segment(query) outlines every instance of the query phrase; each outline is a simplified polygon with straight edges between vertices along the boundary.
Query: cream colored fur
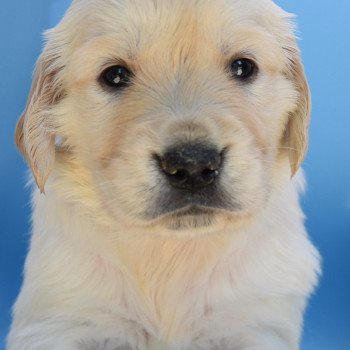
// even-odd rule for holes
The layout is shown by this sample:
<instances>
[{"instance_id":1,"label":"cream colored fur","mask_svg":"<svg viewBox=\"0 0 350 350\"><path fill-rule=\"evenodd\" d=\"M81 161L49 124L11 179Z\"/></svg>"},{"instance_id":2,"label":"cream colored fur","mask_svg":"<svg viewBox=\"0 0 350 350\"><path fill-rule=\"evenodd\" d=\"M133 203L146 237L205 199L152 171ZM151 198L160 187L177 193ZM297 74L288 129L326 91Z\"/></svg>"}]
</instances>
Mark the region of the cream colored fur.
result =
<instances>
[{"instance_id":1,"label":"cream colored fur","mask_svg":"<svg viewBox=\"0 0 350 350\"><path fill-rule=\"evenodd\" d=\"M290 16L268 0L112 0L75 0L61 23L47 33L47 43L38 63L28 104L18 125L16 137L18 145L31 167L39 189L33 191L32 241L25 268L24 284L14 309L14 320L8 340L9 350L298 350L306 303L316 284L319 271L319 255L307 238L298 196L304 185L303 175L298 169L306 151L309 119L309 95ZM204 140L228 150L220 180L225 191L235 202L239 210L216 210L210 219L194 215L180 218L170 214L150 219L144 215L157 209L157 197L166 186L163 176L150 157L178 140ZM120 94L106 91L97 81L104 68L116 64L127 65L135 75L133 83ZM259 67L258 76L251 83L243 85L231 78L227 68L233 59L243 56L254 59Z\"/></svg>"}]
</instances>

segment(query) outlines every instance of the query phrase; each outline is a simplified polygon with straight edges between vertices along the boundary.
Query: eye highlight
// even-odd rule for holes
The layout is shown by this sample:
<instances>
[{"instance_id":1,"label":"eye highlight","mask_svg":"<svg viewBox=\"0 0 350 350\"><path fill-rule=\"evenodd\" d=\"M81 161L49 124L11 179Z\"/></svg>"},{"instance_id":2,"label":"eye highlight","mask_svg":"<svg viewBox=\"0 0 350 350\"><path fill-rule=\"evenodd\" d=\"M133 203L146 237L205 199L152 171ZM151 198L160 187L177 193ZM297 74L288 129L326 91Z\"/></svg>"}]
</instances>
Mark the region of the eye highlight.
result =
<instances>
[{"instance_id":1,"label":"eye highlight","mask_svg":"<svg viewBox=\"0 0 350 350\"><path fill-rule=\"evenodd\" d=\"M230 66L230 70L233 77L242 81L248 80L250 78L257 72L257 67L255 63L252 60L244 58L240 58L233 61Z\"/></svg>"},{"instance_id":2,"label":"eye highlight","mask_svg":"<svg viewBox=\"0 0 350 350\"><path fill-rule=\"evenodd\" d=\"M103 71L100 77L100 82L104 83L103 84L113 88L119 89L124 87L128 85L130 82L132 75L132 74L126 67L118 65L114 66L112 66L108 68Z\"/></svg>"}]
</instances>

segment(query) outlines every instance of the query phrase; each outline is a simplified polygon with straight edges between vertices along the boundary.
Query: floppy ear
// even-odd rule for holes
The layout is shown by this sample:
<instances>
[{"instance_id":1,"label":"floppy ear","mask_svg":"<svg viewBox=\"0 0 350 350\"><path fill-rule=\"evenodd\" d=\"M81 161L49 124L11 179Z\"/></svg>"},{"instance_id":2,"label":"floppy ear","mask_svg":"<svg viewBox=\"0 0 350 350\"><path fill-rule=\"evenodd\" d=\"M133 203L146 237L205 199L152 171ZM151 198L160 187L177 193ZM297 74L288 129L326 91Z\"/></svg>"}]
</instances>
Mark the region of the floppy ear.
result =
<instances>
[{"instance_id":1,"label":"floppy ear","mask_svg":"<svg viewBox=\"0 0 350 350\"><path fill-rule=\"evenodd\" d=\"M294 82L298 95L298 99L296 107L294 111L290 113L286 130L286 143L289 150L289 154L292 176L297 172L305 156L308 145L308 132L310 120L311 101L309 89L300 57L300 51L296 48L288 48L288 55L290 59L290 65L287 74L289 78Z\"/></svg>"},{"instance_id":2,"label":"floppy ear","mask_svg":"<svg viewBox=\"0 0 350 350\"><path fill-rule=\"evenodd\" d=\"M41 192L44 192L44 186L53 166L55 155L55 139L52 114L51 111L52 106L59 100L62 94L59 85L57 75L58 69L53 58L48 53L48 49L42 53L37 62L32 84L26 107L17 124L15 138L17 146L27 161L32 170L36 182Z\"/></svg>"}]
</instances>

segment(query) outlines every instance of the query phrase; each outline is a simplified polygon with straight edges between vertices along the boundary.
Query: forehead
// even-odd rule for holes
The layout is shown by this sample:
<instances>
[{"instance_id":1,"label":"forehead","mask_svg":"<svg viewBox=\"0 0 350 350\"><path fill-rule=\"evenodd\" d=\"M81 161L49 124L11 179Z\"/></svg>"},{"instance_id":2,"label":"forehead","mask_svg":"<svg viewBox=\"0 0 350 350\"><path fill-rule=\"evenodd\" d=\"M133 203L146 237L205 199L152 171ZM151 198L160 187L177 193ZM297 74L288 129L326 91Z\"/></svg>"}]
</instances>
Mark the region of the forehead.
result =
<instances>
[{"instance_id":1,"label":"forehead","mask_svg":"<svg viewBox=\"0 0 350 350\"><path fill-rule=\"evenodd\" d=\"M234 42L239 42L243 33L247 31L264 33L266 35L278 36L281 32L285 32L289 30L285 20L286 14L269 0L209 0L75 0L67 17L72 24L82 37L80 42L84 42L99 36L114 37L120 44L124 43L129 52L135 54L145 49L151 49L154 43L170 46L180 42L184 45L189 41L192 46L206 43L214 43L223 50Z\"/></svg>"}]
</instances>

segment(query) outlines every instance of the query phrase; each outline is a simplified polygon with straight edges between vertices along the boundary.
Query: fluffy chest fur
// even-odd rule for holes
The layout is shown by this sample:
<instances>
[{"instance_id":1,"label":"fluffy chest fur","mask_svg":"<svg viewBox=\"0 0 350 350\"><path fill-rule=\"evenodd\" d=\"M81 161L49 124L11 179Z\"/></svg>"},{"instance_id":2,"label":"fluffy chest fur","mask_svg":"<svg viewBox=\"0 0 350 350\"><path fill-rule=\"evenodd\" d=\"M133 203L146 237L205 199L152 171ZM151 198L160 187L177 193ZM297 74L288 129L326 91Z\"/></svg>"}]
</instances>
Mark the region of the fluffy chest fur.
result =
<instances>
[{"instance_id":1,"label":"fluffy chest fur","mask_svg":"<svg viewBox=\"0 0 350 350\"><path fill-rule=\"evenodd\" d=\"M72 208L68 208L55 198L49 199L36 196L36 214L47 219L35 224L31 250L27 263L26 280L17 308L23 313L22 323L35 317L38 327L71 328L67 335L67 341L84 344L84 349L94 343L126 344L133 349L210 349L225 349L233 344L244 347L246 334L260 342L270 341L259 336L263 329L274 329L282 339L291 332L296 332L295 337L299 339L299 329L293 325L301 323L304 306L304 296L313 288L318 268L317 253L308 241L302 224L303 218L299 209L289 210L281 205L284 201L272 204L275 211L277 207L279 220L266 214L273 207L268 207L257 220L235 232L228 231L189 240L142 237L142 232L131 233L129 237L121 239L93 224L77 211L72 217ZM295 190L285 193L290 201L296 200Z\"/></svg>"}]
</instances>

